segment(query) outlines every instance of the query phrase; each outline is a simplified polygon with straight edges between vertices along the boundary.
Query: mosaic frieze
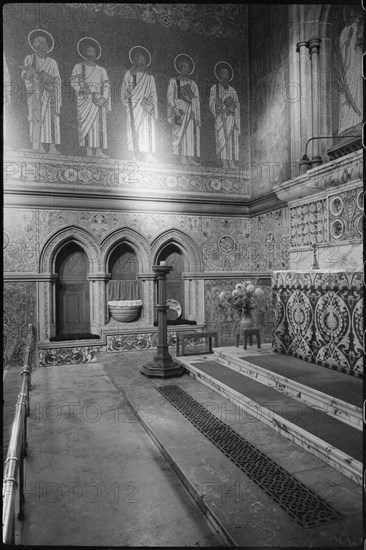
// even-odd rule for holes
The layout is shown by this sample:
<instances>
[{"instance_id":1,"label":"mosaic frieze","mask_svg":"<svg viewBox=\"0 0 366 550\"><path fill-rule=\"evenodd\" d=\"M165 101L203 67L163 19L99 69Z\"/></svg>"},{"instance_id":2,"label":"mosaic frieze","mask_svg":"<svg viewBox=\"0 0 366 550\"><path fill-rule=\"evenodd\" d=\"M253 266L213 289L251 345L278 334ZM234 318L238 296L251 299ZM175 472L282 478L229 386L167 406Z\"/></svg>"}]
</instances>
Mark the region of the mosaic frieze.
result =
<instances>
[{"instance_id":1,"label":"mosaic frieze","mask_svg":"<svg viewBox=\"0 0 366 550\"><path fill-rule=\"evenodd\" d=\"M362 288L359 280L361 273L351 275L347 273L328 273L318 274L318 281L314 273L288 274L291 281L286 277L285 271L279 277L275 273L272 279L273 287L274 329L273 347L276 352L291 354L313 362L351 374L358 376L362 375L363 370L362 361ZM333 285L329 284L333 277Z\"/></svg>"},{"instance_id":2,"label":"mosaic frieze","mask_svg":"<svg viewBox=\"0 0 366 550\"><path fill-rule=\"evenodd\" d=\"M327 289L344 289L351 288L361 290L363 285L363 276L362 272L358 270L340 271L337 272L333 271L318 270L310 271L292 271L274 271L272 274L272 288L294 288L309 289L309 287Z\"/></svg>"},{"instance_id":3,"label":"mosaic frieze","mask_svg":"<svg viewBox=\"0 0 366 550\"><path fill-rule=\"evenodd\" d=\"M154 333L134 333L114 335L107 335L107 352L134 351L152 349L156 349L158 341L158 336L156 332ZM168 346L175 346L176 342L176 332L168 332L167 339Z\"/></svg>"},{"instance_id":4,"label":"mosaic frieze","mask_svg":"<svg viewBox=\"0 0 366 550\"><path fill-rule=\"evenodd\" d=\"M246 6L238 4L219 4L215 5L205 4L150 4L82 3L74 4L70 3L65 5L83 12L89 12L91 20L99 13L129 21L140 21L144 23L175 29L181 31L192 31L202 36L212 36L217 38L243 41L243 27L246 21Z\"/></svg>"},{"instance_id":5,"label":"mosaic frieze","mask_svg":"<svg viewBox=\"0 0 366 550\"><path fill-rule=\"evenodd\" d=\"M23 355L27 336L28 324L31 323L36 327L36 283L32 282L5 282L3 290L3 360L4 366L14 364L21 365L23 361Z\"/></svg>"},{"instance_id":6,"label":"mosaic frieze","mask_svg":"<svg viewBox=\"0 0 366 550\"><path fill-rule=\"evenodd\" d=\"M97 352L102 350L101 346L76 346L74 347L52 348L39 350L39 365L44 367L60 365L79 364L97 362Z\"/></svg>"},{"instance_id":7,"label":"mosaic frieze","mask_svg":"<svg viewBox=\"0 0 366 550\"><path fill-rule=\"evenodd\" d=\"M154 191L160 190L166 194L173 192L207 193L221 195L236 195L249 197L250 193L249 181L239 169L230 172L203 164L194 170L186 167L180 167L179 171L173 168L169 170L150 170L140 163L135 162L109 159L102 162L89 161L82 159L78 160L68 157L61 157L58 161L42 159L36 161L31 157L27 160L26 156L15 156L4 163L4 180L7 185L25 183L32 187L44 186L55 187L65 186L71 190L81 188L90 190L97 189L101 187L119 193L124 189Z\"/></svg>"}]
</instances>

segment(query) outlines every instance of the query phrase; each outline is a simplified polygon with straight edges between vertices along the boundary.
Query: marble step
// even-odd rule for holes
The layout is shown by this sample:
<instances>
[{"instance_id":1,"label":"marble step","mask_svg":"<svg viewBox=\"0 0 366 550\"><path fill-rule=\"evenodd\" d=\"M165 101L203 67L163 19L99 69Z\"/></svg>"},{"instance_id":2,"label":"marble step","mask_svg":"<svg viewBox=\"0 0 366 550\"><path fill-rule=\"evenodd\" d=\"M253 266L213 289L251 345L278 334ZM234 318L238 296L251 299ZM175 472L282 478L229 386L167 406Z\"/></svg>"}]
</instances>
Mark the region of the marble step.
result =
<instances>
[{"instance_id":1,"label":"marble step","mask_svg":"<svg viewBox=\"0 0 366 550\"><path fill-rule=\"evenodd\" d=\"M207 363L216 363L221 369L231 370L222 362L217 360L217 356L190 356L178 357L191 376L204 384L235 404L238 408L252 415L256 418L334 468L358 484L362 484L362 462L350 454L340 449L335 445L325 440L326 432L324 439L311 432L311 428L305 429L288 419L285 414L280 414L271 409L271 405L266 406L250 397L250 391L238 391L231 386L219 380L214 376L204 371L200 364ZM317 421L322 424L323 430L329 429L326 425L326 414L312 409L306 404L300 402L278 391L278 400L275 404L283 411L295 406L305 418L313 412ZM344 424L333 418L328 420L337 426L332 429L339 435L338 446L342 446L342 437L353 437L360 446L360 456L362 447L362 435L358 438L358 430L344 425ZM252 379L251 386L255 385L266 398L266 393L273 392L274 388L268 388ZM236 371L233 375L240 376L246 377Z\"/></svg>"},{"instance_id":2,"label":"marble step","mask_svg":"<svg viewBox=\"0 0 366 550\"><path fill-rule=\"evenodd\" d=\"M310 406L317 408L326 414L339 420L361 431L363 430L362 415L362 409L353 404L318 390L310 386L305 385L289 378L253 363L251 360L251 355L247 354L243 357L238 357L238 350L222 349L214 351L216 358L226 366L269 387L271 387L284 394L300 400ZM362 382L360 379L359 383L361 395L362 395ZM335 375L334 371L329 371L330 376ZM343 377L348 375L341 374ZM352 382L357 381L353 378ZM306 367L309 364L304 363ZM324 368L316 366L315 368Z\"/></svg>"}]
</instances>

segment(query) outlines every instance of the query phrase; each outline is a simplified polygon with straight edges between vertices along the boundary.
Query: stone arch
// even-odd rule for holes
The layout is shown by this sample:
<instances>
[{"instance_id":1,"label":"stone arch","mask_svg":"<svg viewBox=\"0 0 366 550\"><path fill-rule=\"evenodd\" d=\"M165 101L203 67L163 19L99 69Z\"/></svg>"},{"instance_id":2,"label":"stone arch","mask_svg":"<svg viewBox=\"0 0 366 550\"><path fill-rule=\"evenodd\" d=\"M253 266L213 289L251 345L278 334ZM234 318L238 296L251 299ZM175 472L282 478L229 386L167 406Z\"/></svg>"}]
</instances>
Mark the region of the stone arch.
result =
<instances>
[{"instance_id":1,"label":"stone arch","mask_svg":"<svg viewBox=\"0 0 366 550\"><path fill-rule=\"evenodd\" d=\"M151 253L153 264L154 266L156 264L158 256L162 249L162 248L171 243L177 246L182 251L184 262L186 272L203 272L203 263L202 254L196 243L187 235L181 231L174 229L166 231L160 235L152 242L151 249Z\"/></svg>"},{"instance_id":2,"label":"stone arch","mask_svg":"<svg viewBox=\"0 0 366 550\"><path fill-rule=\"evenodd\" d=\"M88 258L89 263L90 273L94 273L99 272L101 268L100 251L93 235L83 228L75 226L68 226L54 232L47 240L43 247L40 255L39 268L40 273L53 273L54 271L56 257L60 250L70 242L74 242L80 246L85 252Z\"/></svg>"},{"instance_id":3,"label":"stone arch","mask_svg":"<svg viewBox=\"0 0 366 550\"><path fill-rule=\"evenodd\" d=\"M101 243L101 261L104 271L107 272L108 270L109 261L111 254L116 247L123 243L129 244L136 254L139 264L141 272L147 272L151 270L150 248L145 238L137 232L129 228L123 227L114 231L103 239Z\"/></svg>"}]
</instances>

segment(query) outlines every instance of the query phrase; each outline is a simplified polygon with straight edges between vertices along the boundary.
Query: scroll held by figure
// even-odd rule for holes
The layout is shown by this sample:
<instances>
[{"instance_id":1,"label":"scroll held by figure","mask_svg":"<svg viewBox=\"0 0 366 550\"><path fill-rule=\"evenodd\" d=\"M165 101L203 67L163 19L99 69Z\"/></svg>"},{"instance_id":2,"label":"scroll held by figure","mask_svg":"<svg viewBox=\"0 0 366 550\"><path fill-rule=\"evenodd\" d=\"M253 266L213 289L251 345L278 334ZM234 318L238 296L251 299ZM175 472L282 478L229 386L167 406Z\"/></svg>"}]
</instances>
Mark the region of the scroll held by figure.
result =
<instances>
[{"instance_id":1,"label":"scroll held by figure","mask_svg":"<svg viewBox=\"0 0 366 550\"><path fill-rule=\"evenodd\" d=\"M200 128L201 124L200 111L200 100L198 87L195 81L190 78L196 68L193 60L188 54L178 54L174 61L174 66L179 76L171 78L169 82L167 95L168 111L167 113L168 121L172 126L172 139L173 153L181 158L183 164L197 165L198 163L196 159L200 157Z\"/></svg>"},{"instance_id":2,"label":"scroll held by figure","mask_svg":"<svg viewBox=\"0 0 366 550\"><path fill-rule=\"evenodd\" d=\"M153 154L156 153L156 120L158 117L158 111L156 87L154 76L150 73L151 57L150 52L145 48L141 46L135 46L129 51L129 56L132 66L126 73L123 79L121 94L122 101L126 108L127 120L127 142L128 150L134 152L135 158L140 159L140 153L142 154L145 161L156 161Z\"/></svg>"},{"instance_id":3,"label":"scroll held by figure","mask_svg":"<svg viewBox=\"0 0 366 550\"><path fill-rule=\"evenodd\" d=\"M102 51L100 44L94 39L90 37L84 37L79 40L77 47L78 54L85 60L75 65L72 72L71 79L71 85L75 91L77 102L78 136L80 146L85 148L85 153L87 157L92 157L94 149L96 157L108 157L103 151L108 148L107 137L107 112L111 111L110 83L106 70L95 62L100 58Z\"/></svg>"},{"instance_id":4,"label":"scroll held by figure","mask_svg":"<svg viewBox=\"0 0 366 550\"><path fill-rule=\"evenodd\" d=\"M41 29L35 29L28 34L28 42L34 53L27 55L22 66L21 78L24 80L26 88L29 126L33 150L41 153L60 154L55 145L60 145L60 110L62 101L61 96L61 81L58 66L55 60L47 55L54 49L54 41L52 35Z\"/></svg>"},{"instance_id":5,"label":"scroll held by figure","mask_svg":"<svg viewBox=\"0 0 366 550\"><path fill-rule=\"evenodd\" d=\"M236 90L228 84L233 78L234 74L233 70L229 63L221 61L215 65L214 72L218 82L211 87L209 102L209 108L215 119L215 129L216 151L217 156L222 162L224 168L229 169L234 169L239 159L239 137L241 129L240 126L240 105Z\"/></svg>"}]
</instances>

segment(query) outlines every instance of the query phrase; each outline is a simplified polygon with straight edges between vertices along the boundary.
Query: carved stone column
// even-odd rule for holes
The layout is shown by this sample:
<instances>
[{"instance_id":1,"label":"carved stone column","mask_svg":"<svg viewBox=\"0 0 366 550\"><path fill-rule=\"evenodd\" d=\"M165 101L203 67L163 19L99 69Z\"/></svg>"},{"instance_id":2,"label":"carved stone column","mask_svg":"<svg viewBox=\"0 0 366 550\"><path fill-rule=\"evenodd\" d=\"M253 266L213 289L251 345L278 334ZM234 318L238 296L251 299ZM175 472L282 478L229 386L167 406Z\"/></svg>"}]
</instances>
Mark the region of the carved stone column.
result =
<instances>
[{"instance_id":1,"label":"carved stone column","mask_svg":"<svg viewBox=\"0 0 366 550\"><path fill-rule=\"evenodd\" d=\"M310 80L310 66L308 52L308 42L304 40L300 40L296 46L296 50L299 54L299 65L300 87L300 143L301 151L304 151L307 140L311 137L311 100L309 92ZM309 168L311 167L309 166L305 170Z\"/></svg>"},{"instance_id":2,"label":"carved stone column","mask_svg":"<svg viewBox=\"0 0 366 550\"><path fill-rule=\"evenodd\" d=\"M312 137L319 137L320 123L320 85L319 62L319 54L321 39L314 37L309 40L309 48L311 63L311 82L312 114ZM319 152L320 150L320 141L316 138L312 143L312 153L311 166L313 168L322 164L322 160Z\"/></svg>"},{"instance_id":3,"label":"carved stone column","mask_svg":"<svg viewBox=\"0 0 366 550\"><path fill-rule=\"evenodd\" d=\"M90 295L90 327L93 334L97 331L100 336L101 334L101 330L105 323L109 320L107 304L106 303L106 282L111 278L111 274L99 273L90 273L88 275Z\"/></svg>"},{"instance_id":4,"label":"carved stone column","mask_svg":"<svg viewBox=\"0 0 366 550\"><path fill-rule=\"evenodd\" d=\"M158 338L157 353L153 360L142 367L141 373L149 377L157 377L164 378L176 376L181 376L184 372L184 367L178 362L174 361L168 351L167 336L167 320L166 313L169 308L166 304L166 275L172 270L172 266L161 265L152 267L158 287L158 302L156 307L158 316Z\"/></svg>"}]
</instances>

